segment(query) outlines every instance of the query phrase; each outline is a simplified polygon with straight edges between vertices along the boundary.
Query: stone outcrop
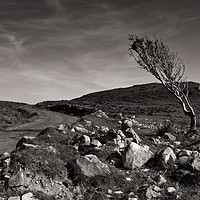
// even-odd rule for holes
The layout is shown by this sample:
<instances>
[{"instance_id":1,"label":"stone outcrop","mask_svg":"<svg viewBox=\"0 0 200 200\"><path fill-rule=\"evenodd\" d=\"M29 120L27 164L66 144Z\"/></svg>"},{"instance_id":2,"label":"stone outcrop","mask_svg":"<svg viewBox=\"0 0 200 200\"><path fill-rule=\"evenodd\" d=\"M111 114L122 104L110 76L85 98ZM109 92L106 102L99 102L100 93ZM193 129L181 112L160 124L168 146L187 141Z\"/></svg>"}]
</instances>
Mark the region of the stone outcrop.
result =
<instances>
[{"instance_id":1,"label":"stone outcrop","mask_svg":"<svg viewBox=\"0 0 200 200\"><path fill-rule=\"evenodd\" d=\"M138 143L132 142L125 148L125 150L122 156L122 161L125 168L130 169L134 169L134 168L143 166L152 156L154 154L149 150L148 146L143 147L143 146L136 144Z\"/></svg>"}]
</instances>

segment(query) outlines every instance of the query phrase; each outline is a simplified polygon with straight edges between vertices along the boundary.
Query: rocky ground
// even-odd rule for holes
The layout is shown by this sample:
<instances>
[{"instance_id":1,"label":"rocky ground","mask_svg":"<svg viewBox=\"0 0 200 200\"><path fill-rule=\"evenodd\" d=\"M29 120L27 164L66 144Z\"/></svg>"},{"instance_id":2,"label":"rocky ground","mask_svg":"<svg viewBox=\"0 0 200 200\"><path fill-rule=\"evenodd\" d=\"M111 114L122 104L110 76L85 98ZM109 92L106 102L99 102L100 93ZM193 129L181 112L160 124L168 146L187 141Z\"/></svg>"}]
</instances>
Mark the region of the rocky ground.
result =
<instances>
[{"instance_id":1,"label":"rocky ground","mask_svg":"<svg viewBox=\"0 0 200 200\"><path fill-rule=\"evenodd\" d=\"M96 112L82 116L74 124L61 124L57 126L48 127L41 132L36 137L30 136L23 136L18 142L15 150L10 153L5 152L0 157L0 199L17 200L42 199L46 200L51 199L124 199L130 200L157 199L187 199L196 200L200 199L200 144L198 134L191 134L185 135L185 130L180 129L169 121L160 123L152 122L135 118L134 116L127 118L120 114L112 118L108 117L104 111L97 111Z\"/></svg>"}]
</instances>

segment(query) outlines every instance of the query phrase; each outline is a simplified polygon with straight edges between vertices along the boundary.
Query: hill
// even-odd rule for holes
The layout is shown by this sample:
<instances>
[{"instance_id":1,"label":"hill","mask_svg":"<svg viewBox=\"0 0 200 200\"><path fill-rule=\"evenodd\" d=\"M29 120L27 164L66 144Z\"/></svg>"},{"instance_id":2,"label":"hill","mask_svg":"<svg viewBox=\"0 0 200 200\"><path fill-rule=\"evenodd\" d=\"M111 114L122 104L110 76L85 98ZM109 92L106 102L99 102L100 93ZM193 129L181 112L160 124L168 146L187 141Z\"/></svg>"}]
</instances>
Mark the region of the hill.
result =
<instances>
[{"instance_id":1,"label":"hill","mask_svg":"<svg viewBox=\"0 0 200 200\"><path fill-rule=\"evenodd\" d=\"M95 109L100 109L108 113L113 115L117 113L122 113L129 116L131 115L135 115L138 117L148 117L155 119L161 118L165 119L169 119L182 124L188 124L189 118L185 117L181 106L173 95L166 90L162 84L156 83L149 83L151 84L136 85L129 87L125 88L121 88L103 91L88 94L70 101L52 101L44 102L37 104L37 106L55 111L63 112L69 114L67 107L73 106L77 105L82 108ZM200 101L199 97L200 93L199 87L199 83L189 82L189 97L197 115L200 115ZM199 120L197 125L200 125Z\"/></svg>"}]
</instances>

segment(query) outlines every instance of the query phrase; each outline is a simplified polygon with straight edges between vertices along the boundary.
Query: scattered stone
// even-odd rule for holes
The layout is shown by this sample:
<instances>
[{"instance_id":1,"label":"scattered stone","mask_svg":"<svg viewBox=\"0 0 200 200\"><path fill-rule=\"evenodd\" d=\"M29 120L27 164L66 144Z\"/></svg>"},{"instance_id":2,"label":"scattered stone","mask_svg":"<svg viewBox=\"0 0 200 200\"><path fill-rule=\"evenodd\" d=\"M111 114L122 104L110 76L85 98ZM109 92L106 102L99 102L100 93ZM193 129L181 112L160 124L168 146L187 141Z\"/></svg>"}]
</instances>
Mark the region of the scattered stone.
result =
<instances>
[{"instance_id":1,"label":"scattered stone","mask_svg":"<svg viewBox=\"0 0 200 200\"><path fill-rule=\"evenodd\" d=\"M157 138L153 138L151 137L147 140L150 140L153 144L157 145L161 143L159 139Z\"/></svg>"},{"instance_id":2,"label":"scattered stone","mask_svg":"<svg viewBox=\"0 0 200 200\"><path fill-rule=\"evenodd\" d=\"M171 141L175 141L176 139L176 137L172 134L167 132L167 133L164 134L164 136L166 139L170 139Z\"/></svg>"},{"instance_id":3,"label":"scattered stone","mask_svg":"<svg viewBox=\"0 0 200 200\"><path fill-rule=\"evenodd\" d=\"M103 118L108 118L108 117L105 112L101 111L103 110L99 110L91 114L94 115L100 118L105 117Z\"/></svg>"},{"instance_id":4,"label":"scattered stone","mask_svg":"<svg viewBox=\"0 0 200 200\"><path fill-rule=\"evenodd\" d=\"M49 147L46 147L47 152L50 153L56 154L57 152L56 148L52 146L47 146Z\"/></svg>"},{"instance_id":5,"label":"scattered stone","mask_svg":"<svg viewBox=\"0 0 200 200\"><path fill-rule=\"evenodd\" d=\"M181 142L179 141L173 141L173 144L176 146L180 146L181 144Z\"/></svg>"},{"instance_id":6,"label":"scattered stone","mask_svg":"<svg viewBox=\"0 0 200 200\"><path fill-rule=\"evenodd\" d=\"M99 132L104 133L104 134L109 132L109 128L105 126L102 126L99 128Z\"/></svg>"},{"instance_id":7,"label":"scattered stone","mask_svg":"<svg viewBox=\"0 0 200 200\"><path fill-rule=\"evenodd\" d=\"M194 170L200 171L200 153L199 152L195 152L193 153L194 159L191 165L192 166Z\"/></svg>"},{"instance_id":8,"label":"scattered stone","mask_svg":"<svg viewBox=\"0 0 200 200\"><path fill-rule=\"evenodd\" d=\"M168 147L164 149L162 149L156 153L156 157L159 163L163 165L164 167L168 167L168 166L172 167L176 160L176 156L173 150L169 147Z\"/></svg>"},{"instance_id":9,"label":"scattered stone","mask_svg":"<svg viewBox=\"0 0 200 200\"><path fill-rule=\"evenodd\" d=\"M91 143L92 146L99 148L102 146L101 142L95 139L93 139Z\"/></svg>"},{"instance_id":10,"label":"scattered stone","mask_svg":"<svg viewBox=\"0 0 200 200\"><path fill-rule=\"evenodd\" d=\"M132 128L129 128L124 131L124 135L128 138L133 138L134 140L137 144L141 143L141 140L137 134Z\"/></svg>"},{"instance_id":11,"label":"scattered stone","mask_svg":"<svg viewBox=\"0 0 200 200\"><path fill-rule=\"evenodd\" d=\"M126 178L127 181L131 181L131 178L127 177Z\"/></svg>"},{"instance_id":12,"label":"scattered stone","mask_svg":"<svg viewBox=\"0 0 200 200\"><path fill-rule=\"evenodd\" d=\"M10 158L10 153L6 152L4 152L0 157L0 161L6 160L6 159Z\"/></svg>"},{"instance_id":13,"label":"scattered stone","mask_svg":"<svg viewBox=\"0 0 200 200\"><path fill-rule=\"evenodd\" d=\"M162 175L158 175L155 179L157 183L159 186L164 184L168 182L167 181Z\"/></svg>"},{"instance_id":14,"label":"scattered stone","mask_svg":"<svg viewBox=\"0 0 200 200\"><path fill-rule=\"evenodd\" d=\"M97 157L96 155L91 155L92 154L88 155L82 156L76 160L76 162L85 176L92 177L96 175L105 175L109 173L109 167L105 164L100 161Z\"/></svg>"},{"instance_id":15,"label":"scattered stone","mask_svg":"<svg viewBox=\"0 0 200 200\"><path fill-rule=\"evenodd\" d=\"M74 127L74 128L76 132L80 132L86 134L90 132L85 128L79 125L79 126Z\"/></svg>"},{"instance_id":16,"label":"scattered stone","mask_svg":"<svg viewBox=\"0 0 200 200\"><path fill-rule=\"evenodd\" d=\"M167 187L167 191L170 195L171 194L176 192L176 189L173 187Z\"/></svg>"},{"instance_id":17,"label":"scattered stone","mask_svg":"<svg viewBox=\"0 0 200 200\"><path fill-rule=\"evenodd\" d=\"M21 199L22 200L38 200L38 199L34 197L34 195L30 192L25 194L24 194Z\"/></svg>"},{"instance_id":18,"label":"scattered stone","mask_svg":"<svg viewBox=\"0 0 200 200\"><path fill-rule=\"evenodd\" d=\"M149 200L160 197L161 195L161 190L158 186L154 185L153 186L149 186L146 191L146 196L147 200Z\"/></svg>"},{"instance_id":19,"label":"scattered stone","mask_svg":"<svg viewBox=\"0 0 200 200\"><path fill-rule=\"evenodd\" d=\"M61 124L56 127L56 128L61 131L64 131L66 127L65 126L64 124Z\"/></svg>"},{"instance_id":20,"label":"scattered stone","mask_svg":"<svg viewBox=\"0 0 200 200\"><path fill-rule=\"evenodd\" d=\"M8 158L4 160L3 163L5 167L9 167L10 166L11 158Z\"/></svg>"},{"instance_id":21,"label":"scattered stone","mask_svg":"<svg viewBox=\"0 0 200 200\"><path fill-rule=\"evenodd\" d=\"M123 192L121 191L114 191L114 194L119 195L123 194Z\"/></svg>"},{"instance_id":22,"label":"scattered stone","mask_svg":"<svg viewBox=\"0 0 200 200\"><path fill-rule=\"evenodd\" d=\"M14 197L9 197L8 200L21 200L21 197L19 196L12 196Z\"/></svg>"},{"instance_id":23,"label":"scattered stone","mask_svg":"<svg viewBox=\"0 0 200 200\"><path fill-rule=\"evenodd\" d=\"M139 145L134 142L131 142L125 149L125 150L122 157L122 161L125 168L130 169L134 169L134 168L143 166L148 160L152 157L153 153L145 148Z\"/></svg>"},{"instance_id":24,"label":"scattered stone","mask_svg":"<svg viewBox=\"0 0 200 200\"><path fill-rule=\"evenodd\" d=\"M21 149L37 149L41 148L41 146L32 144L23 143L21 146Z\"/></svg>"},{"instance_id":25,"label":"scattered stone","mask_svg":"<svg viewBox=\"0 0 200 200\"><path fill-rule=\"evenodd\" d=\"M108 189L108 194L112 194L112 190Z\"/></svg>"},{"instance_id":26,"label":"scattered stone","mask_svg":"<svg viewBox=\"0 0 200 200\"><path fill-rule=\"evenodd\" d=\"M126 137L124 133L120 130L118 130L117 132L117 136L118 134L121 138L122 139L124 140Z\"/></svg>"},{"instance_id":27,"label":"scattered stone","mask_svg":"<svg viewBox=\"0 0 200 200\"><path fill-rule=\"evenodd\" d=\"M85 135L82 135L79 140L80 144L83 145L89 146L91 141L89 136Z\"/></svg>"}]
</instances>

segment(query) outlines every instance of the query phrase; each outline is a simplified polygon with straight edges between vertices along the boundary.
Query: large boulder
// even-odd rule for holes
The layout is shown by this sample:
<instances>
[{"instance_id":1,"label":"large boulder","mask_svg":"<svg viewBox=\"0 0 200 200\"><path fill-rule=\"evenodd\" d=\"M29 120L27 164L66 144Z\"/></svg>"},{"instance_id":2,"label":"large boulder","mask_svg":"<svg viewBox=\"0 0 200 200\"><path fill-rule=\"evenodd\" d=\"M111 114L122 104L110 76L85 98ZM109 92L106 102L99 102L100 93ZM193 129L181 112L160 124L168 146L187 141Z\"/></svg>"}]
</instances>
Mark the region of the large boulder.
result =
<instances>
[{"instance_id":1,"label":"large boulder","mask_svg":"<svg viewBox=\"0 0 200 200\"><path fill-rule=\"evenodd\" d=\"M81 171L84 175L88 177L92 177L98 175L105 175L109 173L109 167L105 164L100 161L97 157L98 156L94 155L91 154L89 155L82 156L76 160L76 164L80 167Z\"/></svg>"},{"instance_id":2,"label":"large boulder","mask_svg":"<svg viewBox=\"0 0 200 200\"><path fill-rule=\"evenodd\" d=\"M154 154L149 150L148 146L144 146L144 147L134 142L130 142L132 143L129 143L125 149L125 150L122 156L122 161L125 168L130 169L134 169L134 168L143 166L152 156Z\"/></svg>"}]
</instances>

